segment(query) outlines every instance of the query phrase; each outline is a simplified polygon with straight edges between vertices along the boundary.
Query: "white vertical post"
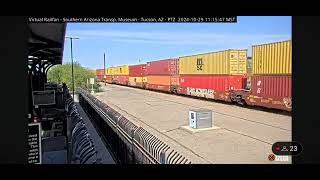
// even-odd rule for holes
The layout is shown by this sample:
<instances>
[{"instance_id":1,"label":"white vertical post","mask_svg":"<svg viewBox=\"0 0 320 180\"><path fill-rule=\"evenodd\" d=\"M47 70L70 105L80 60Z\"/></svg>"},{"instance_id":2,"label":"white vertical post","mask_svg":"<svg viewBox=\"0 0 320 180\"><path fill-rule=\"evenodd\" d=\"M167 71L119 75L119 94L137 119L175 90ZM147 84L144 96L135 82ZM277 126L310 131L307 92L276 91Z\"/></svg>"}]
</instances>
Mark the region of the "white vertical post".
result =
<instances>
[{"instance_id":1,"label":"white vertical post","mask_svg":"<svg viewBox=\"0 0 320 180\"><path fill-rule=\"evenodd\" d=\"M94 82L94 78L90 78L90 83L92 87L91 90L91 94L94 94L94 89L93 88Z\"/></svg>"}]
</instances>

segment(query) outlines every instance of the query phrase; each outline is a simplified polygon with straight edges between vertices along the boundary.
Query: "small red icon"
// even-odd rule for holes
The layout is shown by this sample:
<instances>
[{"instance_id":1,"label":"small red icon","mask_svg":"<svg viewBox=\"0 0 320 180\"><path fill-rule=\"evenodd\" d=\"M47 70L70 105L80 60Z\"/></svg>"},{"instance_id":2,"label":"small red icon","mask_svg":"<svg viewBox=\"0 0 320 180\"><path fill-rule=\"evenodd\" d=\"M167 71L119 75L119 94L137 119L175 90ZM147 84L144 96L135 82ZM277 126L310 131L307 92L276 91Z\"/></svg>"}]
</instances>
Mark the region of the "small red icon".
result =
<instances>
[{"instance_id":1,"label":"small red icon","mask_svg":"<svg viewBox=\"0 0 320 180\"><path fill-rule=\"evenodd\" d=\"M279 146L275 148L277 151L280 151L280 147Z\"/></svg>"}]
</instances>

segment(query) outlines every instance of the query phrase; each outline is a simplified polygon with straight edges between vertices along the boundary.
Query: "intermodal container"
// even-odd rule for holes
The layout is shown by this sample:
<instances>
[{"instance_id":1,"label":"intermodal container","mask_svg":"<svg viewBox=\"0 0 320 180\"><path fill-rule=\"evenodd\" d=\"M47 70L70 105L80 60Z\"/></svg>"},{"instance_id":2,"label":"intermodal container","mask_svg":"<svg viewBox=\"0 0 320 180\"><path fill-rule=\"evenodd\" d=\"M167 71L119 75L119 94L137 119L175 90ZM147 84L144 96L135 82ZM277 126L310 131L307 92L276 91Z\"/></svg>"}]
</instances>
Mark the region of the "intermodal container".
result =
<instances>
[{"instance_id":1,"label":"intermodal container","mask_svg":"<svg viewBox=\"0 0 320 180\"><path fill-rule=\"evenodd\" d=\"M241 75L235 76L203 76L185 75L181 75L179 81L180 88L181 87L186 87L200 89L209 89L222 92L226 92L230 90L235 90L244 89L246 85L246 77Z\"/></svg>"},{"instance_id":2,"label":"intermodal container","mask_svg":"<svg viewBox=\"0 0 320 180\"><path fill-rule=\"evenodd\" d=\"M146 74L146 64L140 64L138 65L133 65L129 66L129 76L135 77L139 77L147 75Z\"/></svg>"},{"instance_id":3,"label":"intermodal container","mask_svg":"<svg viewBox=\"0 0 320 180\"><path fill-rule=\"evenodd\" d=\"M148 89L161 91L170 92L171 90L170 85L163 85L159 84L161 85L157 84L148 84L150 83L146 84L146 88Z\"/></svg>"},{"instance_id":4,"label":"intermodal container","mask_svg":"<svg viewBox=\"0 0 320 180\"><path fill-rule=\"evenodd\" d=\"M167 59L165 60L161 60L157 61L147 62L146 67L146 75L174 75L178 74L178 59Z\"/></svg>"},{"instance_id":5,"label":"intermodal container","mask_svg":"<svg viewBox=\"0 0 320 180\"><path fill-rule=\"evenodd\" d=\"M168 85L169 86L170 84L171 76L166 76L162 75L164 76L147 76L147 83L150 84L164 85Z\"/></svg>"},{"instance_id":6,"label":"intermodal container","mask_svg":"<svg viewBox=\"0 0 320 180\"><path fill-rule=\"evenodd\" d=\"M181 57L179 59L179 74L182 75L242 75L247 73L247 50L224 50L226 51L213 52Z\"/></svg>"},{"instance_id":7,"label":"intermodal container","mask_svg":"<svg viewBox=\"0 0 320 180\"><path fill-rule=\"evenodd\" d=\"M251 80L252 80L251 84L252 88L251 91L251 95L248 97L246 97L246 102L251 105L256 105L271 108L280 109L288 111L292 111L292 79L290 75L253 75Z\"/></svg>"},{"instance_id":8,"label":"intermodal container","mask_svg":"<svg viewBox=\"0 0 320 180\"><path fill-rule=\"evenodd\" d=\"M143 77L133 77L129 76L129 82L131 83L135 82L142 83L143 81Z\"/></svg>"},{"instance_id":9,"label":"intermodal container","mask_svg":"<svg viewBox=\"0 0 320 180\"><path fill-rule=\"evenodd\" d=\"M120 76L116 75L114 76L113 77L113 81L114 83L123 85L127 85L129 80L129 76Z\"/></svg>"},{"instance_id":10,"label":"intermodal container","mask_svg":"<svg viewBox=\"0 0 320 180\"><path fill-rule=\"evenodd\" d=\"M122 66L118 66L113 68L114 72L113 71L113 75L122 76L128 76L129 74L129 67L128 65L124 65Z\"/></svg>"},{"instance_id":11,"label":"intermodal container","mask_svg":"<svg viewBox=\"0 0 320 180\"><path fill-rule=\"evenodd\" d=\"M96 74L96 78L101 81L103 80L104 76L104 69L96 69L95 74Z\"/></svg>"},{"instance_id":12,"label":"intermodal container","mask_svg":"<svg viewBox=\"0 0 320 180\"><path fill-rule=\"evenodd\" d=\"M104 69L96 69L96 74L97 76L101 76L102 75L103 77L104 73Z\"/></svg>"},{"instance_id":13,"label":"intermodal container","mask_svg":"<svg viewBox=\"0 0 320 180\"><path fill-rule=\"evenodd\" d=\"M251 80L252 92L253 95L261 97L271 97L269 98L276 97L291 97L292 93L292 81L291 76L287 76L275 75L271 76L261 75L254 75Z\"/></svg>"},{"instance_id":14,"label":"intermodal container","mask_svg":"<svg viewBox=\"0 0 320 180\"><path fill-rule=\"evenodd\" d=\"M114 67L108 67L110 68L106 68L106 75L114 75L115 69Z\"/></svg>"},{"instance_id":15,"label":"intermodal container","mask_svg":"<svg viewBox=\"0 0 320 180\"><path fill-rule=\"evenodd\" d=\"M144 77L129 77L129 80L128 85L131 86L143 88L146 86L146 83L143 81Z\"/></svg>"},{"instance_id":16,"label":"intermodal container","mask_svg":"<svg viewBox=\"0 0 320 180\"><path fill-rule=\"evenodd\" d=\"M204 76L192 75L181 75L180 78L180 84L178 87L177 91L179 94L183 94L193 96L206 98L226 101L231 102L230 94L230 90L235 90L244 88L246 84L246 77L242 75L232 76L212 76L202 75Z\"/></svg>"},{"instance_id":17,"label":"intermodal container","mask_svg":"<svg viewBox=\"0 0 320 180\"><path fill-rule=\"evenodd\" d=\"M256 45L252 47L252 52L253 74L262 75L291 75L292 73L292 45L291 40L287 40L289 41L285 41L267 44L260 45Z\"/></svg>"},{"instance_id":18,"label":"intermodal container","mask_svg":"<svg viewBox=\"0 0 320 180\"><path fill-rule=\"evenodd\" d=\"M147 77L143 77L142 79L143 83L147 83Z\"/></svg>"},{"instance_id":19,"label":"intermodal container","mask_svg":"<svg viewBox=\"0 0 320 180\"><path fill-rule=\"evenodd\" d=\"M140 86L143 82L143 77L133 77L129 76L129 80L127 81L129 81L128 85L132 86L136 86L139 85Z\"/></svg>"},{"instance_id":20,"label":"intermodal container","mask_svg":"<svg viewBox=\"0 0 320 180\"><path fill-rule=\"evenodd\" d=\"M112 83L113 79L113 76L107 75L106 76L106 82L111 83Z\"/></svg>"},{"instance_id":21,"label":"intermodal container","mask_svg":"<svg viewBox=\"0 0 320 180\"><path fill-rule=\"evenodd\" d=\"M102 81L104 77L103 75L96 75L96 78L100 81Z\"/></svg>"},{"instance_id":22,"label":"intermodal container","mask_svg":"<svg viewBox=\"0 0 320 180\"><path fill-rule=\"evenodd\" d=\"M171 85L175 86L179 86L179 75L172 75L170 81Z\"/></svg>"}]
</instances>

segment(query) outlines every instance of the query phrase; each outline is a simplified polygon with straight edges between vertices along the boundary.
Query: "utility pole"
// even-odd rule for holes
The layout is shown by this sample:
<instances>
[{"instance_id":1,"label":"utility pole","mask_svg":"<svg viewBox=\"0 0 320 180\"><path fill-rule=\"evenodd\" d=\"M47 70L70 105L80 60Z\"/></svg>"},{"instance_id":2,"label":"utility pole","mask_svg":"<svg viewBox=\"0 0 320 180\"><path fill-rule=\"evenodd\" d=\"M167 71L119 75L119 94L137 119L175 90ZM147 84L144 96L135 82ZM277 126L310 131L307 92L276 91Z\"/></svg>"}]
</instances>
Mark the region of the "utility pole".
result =
<instances>
[{"instance_id":1,"label":"utility pole","mask_svg":"<svg viewBox=\"0 0 320 180\"><path fill-rule=\"evenodd\" d=\"M80 39L78 38L71 37L67 37L65 38L70 39L71 45L71 57L72 71L72 82L73 96L73 100L74 98L74 90L75 92L74 85L74 80L73 65L73 49L72 40L75 39Z\"/></svg>"}]
</instances>

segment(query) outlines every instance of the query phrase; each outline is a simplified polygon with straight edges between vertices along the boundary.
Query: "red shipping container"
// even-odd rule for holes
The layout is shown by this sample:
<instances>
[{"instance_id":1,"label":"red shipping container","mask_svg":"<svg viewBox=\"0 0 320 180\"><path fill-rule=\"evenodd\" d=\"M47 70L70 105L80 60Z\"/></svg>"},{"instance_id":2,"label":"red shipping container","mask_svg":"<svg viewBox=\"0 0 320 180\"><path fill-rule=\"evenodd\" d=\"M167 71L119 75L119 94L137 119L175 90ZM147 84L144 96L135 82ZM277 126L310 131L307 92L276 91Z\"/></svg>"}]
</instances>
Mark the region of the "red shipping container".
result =
<instances>
[{"instance_id":1,"label":"red shipping container","mask_svg":"<svg viewBox=\"0 0 320 180\"><path fill-rule=\"evenodd\" d=\"M170 84L173 86L179 86L179 75L173 75L169 78L172 78L170 80Z\"/></svg>"},{"instance_id":2,"label":"red shipping container","mask_svg":"<svg viewBox=\"0 0 320 180\"><path fill-rule=\"evenodd\" d=\"M179 79L179 83L181 87L187 87L205 89L211 89L217 91L226 92L230 90L233 90L244 89L246 84L246 77L244 76L203 76L191 75L183 76L181 75Z\"/></svg>"},{"instance_id":3,"label":"red shipping container","mask_svg":"<svg viewBox=\"0 0 320 180\"><path fill-rule=\"evenodd\" d=\"M139 65L135 65L129 66L129 76L134 77L138 77L145 76L146 74L146 64L141 64Z\"/></svg>"},{"instance_id":4,"label":"red shipping container","mask_svg":"<svg viewBox=\"0 0 320 180\"><path fill-rule=\"evenodd\" d=\"M252 105L256 105L271 108L280 109L284 110L291 111L292 107L292 81L291 76L283 75L253 75L251 79L251 95L249 97L245 97L246 103Z\"/></svg>"},{"instance_id":5,"label":"red shipping container","mask_svg":"<svg viewBox=\"0 0 320 180\"><path fill-rule=\"evenodd\" d=\"M96 75L96 78L101 81L102 81L104 76L102 75Z\"/></svg>"},{"instance_id":6,"label":"red shipping container","mask_svg":"<svg viewBox=\"0 0 320 180\"><path fill-rule=\"evenodd\" d=\"M127 85L129 80L129 76L113 76L113 82L117 84Z\"/></svg>"},{"instance_id":7,"label":"red shipping container","mask_svg":"<svg viewBox=\"0 0 320 180\"><path fill-rule=\"evenodd\" d=\"M163 60L148 62L146 65L146 75L174 75L178 74L179 71L178 66L178 59L166 59L168 60Z\"/></svg>"},{"instance_id":8,"label":"red shipping container","mask_svg":"<svg viewBox=\"0 0 320 180\"><path fill-rule=\"evenodd\" d=\"M148 89L161 91L170 92L170 86L168 85L152 84L146 84L146 88Z\"/></svg>"},{"instance_id":9,"label":"red shipping container","mask_svg":"<svg viewBox=\"0 0 320 180\"><path fill-rule=\"evenodd\" d=\"M184 75L186 76L181 75L179 79L179 84L178 93L194 96L221 100L228 101L230 102L231 100L229 96L229 91L232 90L244 89L246 85L246 80L248 79L244 76L214 76Z\"/></svg>"},{"instance_id":10,"label":"red shipping container","mask_svg":"<svg viewBox=\"0 0 320 180\"><path fill-rule=\"evenodd\" d=\"M103 77L104 73L104 69L96 69L96 74L97 76L101 76L102 75Z\"/></svg>"},{"instance_id":11,"label":"red shipping container","mask_svg":"<svg viewBox=\"0 0 320 180\"><path fill-rule=\"evenodd\" d=\"M252 93L253 95L263 97L291 97L292 83L291 76L280 76L282 75L274 76L263 76L253 75L251 79Z\"/></svg>"},{"instance_id":12,"label":"red shipping container","mask_svg":"<svg viewBox=\"0 0 320 180\"><path fill-rule=\"evenodd\" d=\"M111 83L112 83L113 79L113 76L107 75L106 78L106 82Z\"/></svg>"}]
</instances>

